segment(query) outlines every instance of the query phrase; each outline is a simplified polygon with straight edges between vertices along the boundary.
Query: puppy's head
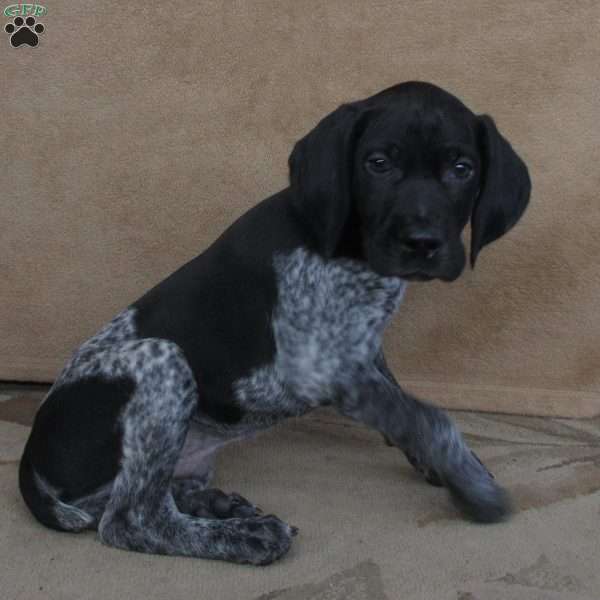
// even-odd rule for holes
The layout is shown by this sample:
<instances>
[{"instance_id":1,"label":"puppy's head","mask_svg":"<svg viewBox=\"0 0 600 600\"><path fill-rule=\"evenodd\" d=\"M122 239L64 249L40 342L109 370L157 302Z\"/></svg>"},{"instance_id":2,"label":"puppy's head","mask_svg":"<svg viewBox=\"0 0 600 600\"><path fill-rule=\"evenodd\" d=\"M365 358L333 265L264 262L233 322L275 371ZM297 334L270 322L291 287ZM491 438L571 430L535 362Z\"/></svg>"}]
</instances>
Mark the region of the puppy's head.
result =
<instances>
[{"instance_id":1,"label":"puppy's head","mask_svg":"<svg viewBox=\"0 0 600 600\"><path fill-rule=\"evenodd\" d=\"M518 220L526 208L530 192L530 179L525 165L487 115L476 116L455 97L431 84L410 82L395 86L365 100L343 105L325 118L305 137L297 143L290 157L290 178L294 205L313 233L317 249L326 256L349 256L366 261L372 269L383 275L419 280L441 279L450 281L456 279L464 269L466 257L461 235L466 224L471 221L471 263L473 267L480 249L507 232Z\"/></svg>"}]
</instances>

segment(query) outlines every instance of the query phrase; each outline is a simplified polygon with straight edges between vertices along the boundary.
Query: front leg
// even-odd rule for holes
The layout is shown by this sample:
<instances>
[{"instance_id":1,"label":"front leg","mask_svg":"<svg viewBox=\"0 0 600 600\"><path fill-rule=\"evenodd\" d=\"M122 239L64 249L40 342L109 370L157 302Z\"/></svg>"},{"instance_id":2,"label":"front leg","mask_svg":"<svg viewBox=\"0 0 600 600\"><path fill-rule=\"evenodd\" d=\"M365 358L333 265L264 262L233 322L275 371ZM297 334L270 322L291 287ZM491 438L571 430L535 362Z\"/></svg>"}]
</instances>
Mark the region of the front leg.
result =
<instances>
[{"instance_id":1,"label":"front leg","mask_svg":"<svg viewBox=\"0 0 600 600\"><path fill-rule=\"evenodd\" d=\"M422 402L402 391L387 367L382 352L377 357L373 368L366 373L358 387L341 395L336 406L341 413L380 431L390 443L402 449L411 463L424 473L432 483L446 486L460 509L470 518L479 522L497 522L509 515L511 508L508 494L494 481L493 477L467 445L459 431L446 413L437 408Z\"/></svg>"}]
</instances>

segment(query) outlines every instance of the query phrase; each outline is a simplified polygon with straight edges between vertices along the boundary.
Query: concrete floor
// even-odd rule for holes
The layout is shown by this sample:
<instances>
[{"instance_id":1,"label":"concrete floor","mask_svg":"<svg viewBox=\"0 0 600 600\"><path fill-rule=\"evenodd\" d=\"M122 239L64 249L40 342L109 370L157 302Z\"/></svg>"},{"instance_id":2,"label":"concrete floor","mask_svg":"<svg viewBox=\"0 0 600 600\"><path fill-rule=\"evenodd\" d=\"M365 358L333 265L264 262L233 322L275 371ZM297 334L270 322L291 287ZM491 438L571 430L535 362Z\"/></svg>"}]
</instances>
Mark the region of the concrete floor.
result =
<instances>
[{"instance_id":1,"label":"concrete floor","mask_svg":"<svg viewBox=\"0 0 600 600\"><path fill-rule=\"evenodd\" d=\"M463 521L449 503L445 491L426 485L395 449L386 447L378 434L323 410L285 424L250 441L226 447L220 456L216 486L240 493L301 529L290 552L281 562L262 568L191 559L151 556L120 551L102 546L93 533L63 534L44 529L29 515L17 491L16 476L19 457L36 407L46 391L44 386L0 385L0 597L12 600L106 598L256 600L411 600L415 599L492 600L598 600L600 594L600 420L578 421L470 413L453 414L473 448L513 495L519 511L508 523L484 527Z\"/></svg>"}]
</instances>

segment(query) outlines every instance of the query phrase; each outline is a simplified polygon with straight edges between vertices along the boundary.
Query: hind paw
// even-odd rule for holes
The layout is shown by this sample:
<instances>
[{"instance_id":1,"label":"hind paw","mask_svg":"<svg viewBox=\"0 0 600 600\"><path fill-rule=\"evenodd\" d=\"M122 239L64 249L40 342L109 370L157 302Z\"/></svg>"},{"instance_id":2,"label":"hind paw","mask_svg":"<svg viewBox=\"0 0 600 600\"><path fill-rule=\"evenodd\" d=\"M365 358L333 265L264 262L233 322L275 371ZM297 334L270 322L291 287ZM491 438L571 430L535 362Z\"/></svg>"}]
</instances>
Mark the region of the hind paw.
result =
<instances>
[{"instance_id":1,"label":"hind paw","mask_svg":"<svg viewBox=\"0 0 600 600\"><path fill-rule=\"evenodd\" d=\"M187 514L198 517L207 518L225 519L234 518L249 518L258 516L262 513L261 509L256 506L240 495L235 493L227 494L220 490L216 489L204 489L190 492L175 498L176 504L181 511Z\"/></svg>"}]
</instances>

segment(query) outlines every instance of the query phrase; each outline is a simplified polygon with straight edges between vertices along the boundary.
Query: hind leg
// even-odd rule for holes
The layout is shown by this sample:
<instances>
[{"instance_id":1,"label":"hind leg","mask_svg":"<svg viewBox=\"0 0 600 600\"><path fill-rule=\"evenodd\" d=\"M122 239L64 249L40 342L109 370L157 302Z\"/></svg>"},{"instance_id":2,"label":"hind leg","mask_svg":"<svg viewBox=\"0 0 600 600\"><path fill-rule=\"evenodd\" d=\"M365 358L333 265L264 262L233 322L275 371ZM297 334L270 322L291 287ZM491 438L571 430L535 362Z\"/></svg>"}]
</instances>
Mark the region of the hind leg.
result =
<instances>
[{"instance_id":1,"label":"hind leg","mask_svg":"<svg viewBox=\"0 0 600 600\"><path fill-rule=\"evenodd\" d=\"M178 491L185 487L171 480L183 446L192 413L196 406L196 391L192 374L183 355L177 346L164 340L141 340L124 345L119 352L119 367L135 380L135 390L121 416L122 436L122 457L120 470L114 481L111 494L98 527L99 536L104 543L120 548L152 553L192 556L258 564L266 564L280 557L289 549L293 532L291 527L273 516L244 518L217 519L196 517L183 513L178 507L173 491L182 499ZM211 506L220 503L214 497Z\"/></svg>"}]
</instances>

